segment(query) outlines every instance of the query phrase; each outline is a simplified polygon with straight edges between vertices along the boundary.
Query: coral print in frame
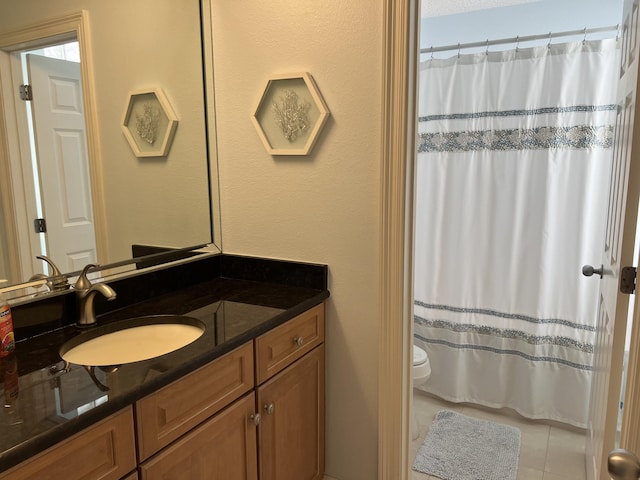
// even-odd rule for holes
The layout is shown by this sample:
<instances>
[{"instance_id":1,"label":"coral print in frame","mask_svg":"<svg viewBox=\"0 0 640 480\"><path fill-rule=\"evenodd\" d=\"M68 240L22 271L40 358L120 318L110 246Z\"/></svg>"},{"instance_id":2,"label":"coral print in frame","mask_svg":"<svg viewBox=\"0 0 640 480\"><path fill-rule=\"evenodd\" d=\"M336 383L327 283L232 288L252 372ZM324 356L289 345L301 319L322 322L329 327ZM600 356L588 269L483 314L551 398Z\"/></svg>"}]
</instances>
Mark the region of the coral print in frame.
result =
<instances>
[{"instance_id":1,"label":"coral print in frame","mask_svg":"<svg viewBox=\"0 0 640 480\"><path fill-rule=\"evenodd\" d=\"M151 157L168 155L178 122L176 115L162 90L154 87L130 92L127 106L121 127L124 134L132 150L137 157Z\"/></svg>"},{"instance_id":2,"label":"coral print in frame","mask_svg":"<svg viewBox=\"0 0 640 480\"><path fill-rule=\"evenodd\" d=\"M313 79L309 73L276 75L268 79L252 116L253 123L268 153L272 155L306 155L310 153L329 115L329 111Z\"/></svg>"}]
</instances>

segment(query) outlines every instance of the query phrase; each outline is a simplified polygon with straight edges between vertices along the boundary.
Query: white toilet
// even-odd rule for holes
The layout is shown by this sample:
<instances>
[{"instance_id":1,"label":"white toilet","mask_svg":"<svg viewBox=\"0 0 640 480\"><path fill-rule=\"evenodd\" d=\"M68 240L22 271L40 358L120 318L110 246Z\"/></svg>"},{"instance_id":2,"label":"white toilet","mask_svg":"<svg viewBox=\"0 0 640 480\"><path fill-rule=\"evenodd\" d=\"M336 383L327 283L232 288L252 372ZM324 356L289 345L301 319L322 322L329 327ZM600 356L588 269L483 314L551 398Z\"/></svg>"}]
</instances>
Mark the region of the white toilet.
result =
<instances>
[{"instance_id":1,"label":"white toilet","mask_svg":"<svg viewBox=\"0 0 640 480\"><path fill-rule=\"evenodd\" d=\"M426 351L415 345L413 347L413 382L414 388L423 384L428 380L431 374L431 369L429 360ZM412 407L412 439L414 440L418 438L420 434L415 409Z\"/></svg>"}]
</instances>

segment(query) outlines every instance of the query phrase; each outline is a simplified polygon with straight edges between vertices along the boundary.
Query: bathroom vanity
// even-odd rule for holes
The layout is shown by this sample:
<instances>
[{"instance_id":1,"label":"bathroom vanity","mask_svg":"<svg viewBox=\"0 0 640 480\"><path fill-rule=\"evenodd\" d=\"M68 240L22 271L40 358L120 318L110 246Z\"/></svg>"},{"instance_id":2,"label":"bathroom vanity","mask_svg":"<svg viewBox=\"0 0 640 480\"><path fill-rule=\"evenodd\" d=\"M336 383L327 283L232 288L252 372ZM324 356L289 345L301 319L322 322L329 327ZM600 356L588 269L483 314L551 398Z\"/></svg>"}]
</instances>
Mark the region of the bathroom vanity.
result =
<instances>
[{"instance_id":1,"label":"bathroom vanity","mask_svg":"<svg viewBox=\"0 0 640 480\"><path fill-rule=\"evenodd\" d=\"M155 479L213 479L310 480L324 477L324 301L328 298L326 266L222 255L190 261L111 284L121 304L97 303L99 324L142 315L159 314L186 315L201 320L206 326L204 334L194 342L169 354L143 361L106 368L66 364L59 358L58 347L81 332L65 318L74 307L68 294L13 308L18 332L25 331L35 335L18 343L15 357L2 363L4 394L7 405L0 414L0 479L36 478ZM49 330L35 332L33 317L38 310ZM17 363L17 388L12 368Z\"/></svg>"}]
</instances>

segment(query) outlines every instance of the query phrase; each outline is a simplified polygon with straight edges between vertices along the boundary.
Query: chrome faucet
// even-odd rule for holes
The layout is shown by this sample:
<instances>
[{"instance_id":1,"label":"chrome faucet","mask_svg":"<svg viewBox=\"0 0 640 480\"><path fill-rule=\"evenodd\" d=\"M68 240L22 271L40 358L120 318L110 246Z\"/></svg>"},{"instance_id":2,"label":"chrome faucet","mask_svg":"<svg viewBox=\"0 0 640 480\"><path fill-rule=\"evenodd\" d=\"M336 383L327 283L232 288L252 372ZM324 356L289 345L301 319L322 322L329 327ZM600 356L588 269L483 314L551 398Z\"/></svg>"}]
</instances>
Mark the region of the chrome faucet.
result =
<instances>
[{"instance_id":1,"label":"chrome faucet","mask_svg":"<svg viewBox=\"0 0 640 480\"><path fill-rule=\"evenodd\" d=\"M100 293L109 301L116 299L116 292L110 287L103 283L92 284L87 276L88 270L97 266L93 264L88 264L83 269L73 288L76 292L78 300L79 318L76 324L79 326L91 326L96 324L96 320L93 303L96 294Z\"/></svg>"}]
</instances>

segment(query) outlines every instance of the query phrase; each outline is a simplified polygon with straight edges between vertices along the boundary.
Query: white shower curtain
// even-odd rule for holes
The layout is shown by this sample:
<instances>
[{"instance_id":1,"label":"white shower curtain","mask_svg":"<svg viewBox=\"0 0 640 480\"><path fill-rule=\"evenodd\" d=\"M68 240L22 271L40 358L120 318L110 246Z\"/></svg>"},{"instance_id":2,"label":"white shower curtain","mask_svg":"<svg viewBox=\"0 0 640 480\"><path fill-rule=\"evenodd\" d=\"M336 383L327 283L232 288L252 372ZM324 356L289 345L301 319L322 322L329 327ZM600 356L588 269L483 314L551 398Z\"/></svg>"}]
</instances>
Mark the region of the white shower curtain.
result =
<instances>
[{"instance_id":1,"label":"white shower curtain","mask_svg":"<svg viewBox=\"0 0 640 480\"><path fill-rule=\"evenodd\" d=\"M415 343L428 351L433 374L423 389L451 401L512 408L528 418L556 420L581 427L586 427L595 330L598 277L586 278L581 273L582 264L600 265L602 251L615 112L615 93L618 65L616 41L612 39L458 56L445 60L427 60L421 64L419 94L419 122L416 199L414 326Z\"/></svg>"}]
</instances>

